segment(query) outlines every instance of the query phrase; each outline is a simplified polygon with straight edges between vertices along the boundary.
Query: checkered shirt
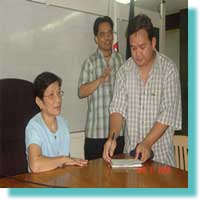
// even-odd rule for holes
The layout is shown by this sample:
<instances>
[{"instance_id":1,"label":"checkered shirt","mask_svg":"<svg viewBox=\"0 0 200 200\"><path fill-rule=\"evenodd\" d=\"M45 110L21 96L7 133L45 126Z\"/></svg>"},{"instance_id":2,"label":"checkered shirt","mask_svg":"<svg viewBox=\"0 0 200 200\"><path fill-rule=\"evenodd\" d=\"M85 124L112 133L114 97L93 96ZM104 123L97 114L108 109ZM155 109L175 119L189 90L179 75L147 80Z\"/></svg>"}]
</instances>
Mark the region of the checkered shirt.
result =
<instances>
[{"instance_id":1,"label":"checkered shirt","mask_svg":"<svg viewBox=\"0 0 200 200\"><path fill-rule=\"evenodd\" d=\"M152 69L149 74L146 84L140 79L139 71L138 67L131 57L126 62L120 69L117 74L113 97L110 107L110 113L116 112L121 113L126 120L125 147L125 153L135 148L136 144L141 142L146 136L155 123L155 122L159 122L163 124L169 125L169 127L158 141L154 144L152 148L154 152L154 160L173 166L175 166L174 151L173 152L172 138L175 130L181 129L182 121L181 98L180 83L178 70L174 63L169 58L157 52Z\"/></svg>"},{"instance_id":2,"label":"checkered shirt","mask_svg":"<svg viewBox=\"0 0 200 200\"><path fill-rule=\"evenodd\" d=\"M124 62L123 58L119 53L113 52L110 60L109 61L109 66L113 68L110 77L110 82L101 84L91 95L87 97L88 105L87 117L86 121L85 130L86 137L91 138L107 138L109 131L109 108L110 104L113 94L114 84L117 72L120 67ZM103 72L107 65L102 52L98 48L97 51L88 58L83 64L79 79L78 88L83 84L93 81L100 77L103 73Z\"/></svg>"}]
</instances>

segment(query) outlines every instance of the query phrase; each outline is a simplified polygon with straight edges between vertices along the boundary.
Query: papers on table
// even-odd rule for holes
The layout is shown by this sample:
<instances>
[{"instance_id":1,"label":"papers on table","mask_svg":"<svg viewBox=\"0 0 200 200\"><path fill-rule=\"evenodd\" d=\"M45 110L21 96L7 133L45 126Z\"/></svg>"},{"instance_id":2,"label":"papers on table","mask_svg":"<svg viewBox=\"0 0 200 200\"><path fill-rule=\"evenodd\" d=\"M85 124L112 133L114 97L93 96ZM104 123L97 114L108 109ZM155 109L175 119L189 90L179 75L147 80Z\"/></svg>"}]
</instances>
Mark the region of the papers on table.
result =
<instances>
[{"instance_id":1,"label":"papers on table","mask_svg":"<svg viewBox=\"0 0 200 200\"><path fill-rule=\"evenodd\" d=\"M120 168L135 167L142 167L142 162L141 160L127 159L113 159L112 158L111 163L112 168Z\"/></svg>"}]
</instances>

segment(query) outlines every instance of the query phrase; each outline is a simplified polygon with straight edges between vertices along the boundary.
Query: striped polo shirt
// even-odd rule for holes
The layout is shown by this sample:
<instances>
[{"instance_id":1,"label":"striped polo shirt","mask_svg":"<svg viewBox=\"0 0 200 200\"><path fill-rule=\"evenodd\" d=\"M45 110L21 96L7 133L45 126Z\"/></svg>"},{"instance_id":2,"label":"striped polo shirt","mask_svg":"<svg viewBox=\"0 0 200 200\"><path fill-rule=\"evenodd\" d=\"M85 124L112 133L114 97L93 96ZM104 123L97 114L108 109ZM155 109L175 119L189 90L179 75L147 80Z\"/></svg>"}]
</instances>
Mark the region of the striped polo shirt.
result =
<instances>
[{"instance_id":1,"label":"striped polo shirt","mask_svg":"<svg viewBox=\"0 0 200 200\"><path fill-rule=\"evenodd\" d=\"M99 85L99 86L91 95L87 97L88 106L86 123L85 127L85 131L86 137L91 138L107 138L109 131L109 108L110 104L113 94L113 90L117 71L118 71L120 67L124 62L122 56L117 52L113 52L110 59L108 65L104 58L103 54L100 49L96 49L98 50L89 57L89 58L84 61L80 75L79 79L78 88L83 84L94 81L102 75L106 67L111 67L112 69L110 77L110 81Z\"/></svg>"}]
</instances>

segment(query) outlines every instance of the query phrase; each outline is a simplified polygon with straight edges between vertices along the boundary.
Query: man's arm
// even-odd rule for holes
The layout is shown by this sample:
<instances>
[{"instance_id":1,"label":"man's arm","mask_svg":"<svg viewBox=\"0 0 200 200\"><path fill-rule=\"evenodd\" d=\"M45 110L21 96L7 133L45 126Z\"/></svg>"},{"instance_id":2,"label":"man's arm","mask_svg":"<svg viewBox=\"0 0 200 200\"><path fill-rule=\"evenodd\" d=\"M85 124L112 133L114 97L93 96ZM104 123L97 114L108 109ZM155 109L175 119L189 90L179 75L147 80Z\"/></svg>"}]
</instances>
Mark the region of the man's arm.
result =
<instances>
[{"instance_id":1,"label":"man's arm","mask_svg":"<svg viewBox=\"0 0 200 200\"><path fill-rule=\"evenodd\" d=\"M110 162L115 150L117 144L116 141L117 137L120 132L123 125L123 116L119 113L112 113L110 116L110 129L108 138L104 146L103 157L105 161Z\"/></svg>"},{"instance_id":2,"label":"man's arm","mask_svg":"<svg viewBox=\"0 0 200 200\"><path fill-rule=\"evenodd\" d=\"M109 135L109 139L110 137L111 139L114 132L116 136L115 139L117 138L119 133L120 133L123 123L123 116L119 113L111 113L110 116L110 126Z\"/></svg>"},{"instance_id":3,"label":"man's arm","mask_svg":"<svg viewBox=\"0 0 200 200\"><path fill-rule=\"evenodd\" d=\"M163 81L164 81L163 94L160 105L160 111L157 117L156 121L154 125L151 129L148 134L142 142L141 142L136 151L137 157L138 158L140 152L143 152L142 159L144 162L149 156L152 145L156 143L160 137L164 134L166 130L169 126L173 127L177 129L181 128L181 98L180 83L178 74L177 67L173 64L171 68L166 74L166 76Z\"/></svg>"},{"instance_id":4,"label":"man's arm","mask_svg":"<svg viewBox=\"0 0 200 200\"><path fill-rule=\"evenodd\" d=\"M105 68L104 72L103 73L100 77L93 81L89 82L85 84L82 84L79 89L79 97L82 98L86 97L92 94L99 86L100 85L105 82L109 81L109 76L111 72L111 68Z\"/></svg>"},{"instance_id":5,"label":"man's arm","mask_svg":"<svg viewBox=\"0 0 200 200\"><path fill-rule=\"evenodd\" d=\"M144 161L146 161L150 156L151 149L152 147L157 141L164 133L169 126L161 123L160 122L156 122L148 134L141 143L137 146L136 153L136 159L138 159L140 152L142 155L141 160Z\"/></svg>"},{"instance_id":6,"label":"man's arm","mask_svg":"<svg viewBox=\"0 0 200 200\"><path fill-rule=\"evenodd\" d=\"M99 86L103 81L102 77L99 77L99 78L91 82L81 85L79 89L79 97L82 98L86 97L92 94Z\"/></svg>"}]
</instances>

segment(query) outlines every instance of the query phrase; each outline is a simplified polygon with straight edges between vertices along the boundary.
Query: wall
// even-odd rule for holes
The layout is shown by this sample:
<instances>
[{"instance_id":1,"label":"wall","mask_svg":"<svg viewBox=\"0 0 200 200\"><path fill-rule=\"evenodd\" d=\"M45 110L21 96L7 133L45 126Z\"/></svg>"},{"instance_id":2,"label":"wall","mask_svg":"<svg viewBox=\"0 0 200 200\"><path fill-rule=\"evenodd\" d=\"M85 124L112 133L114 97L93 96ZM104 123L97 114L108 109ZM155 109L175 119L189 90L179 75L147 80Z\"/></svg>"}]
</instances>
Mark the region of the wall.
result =
<instances>
[{"instance_id":1,"label":"wall","mask_svg":"<svg viewBox=\"0 0 200 200\"><path fill-rule=\"evenodd\" d=\"M175 54L170 57L177 63L179 63L180 75L181 86L182 106L182 130L180 131L176 131L176 134L187 135L188 135L188 9L184 9L177 13L176 13L166 16L166 29L169 34L170 32L174 34L175 32L175 38L173 35L173 41L168 45L170 46L171 45L172 46L167 48L171 49L171 50L170 54L174 53ZM177 49L176 53L174 48L179 48L179 50ZM171 37L172 39L172 37L171 33Z\"/></svg>"},{"instance_id":2,"label":"wall","mask_svg":"<svg viewBox=\"0 0 200 200\"><path fill-rule=\"evenodd\" d=\"M71 157L77 158L81 158L84 159L84 141L85 135L84 137L84 132L76 132L78 133L70 134L71 138L70 136L70 153Z\"/></svg>"},{"instance_id":3,"label":"wall","mask_svg":"<svg viewBox=\"0 0 200 200\"><path fill-rule=\"evenodd\" d=\"M180 30L178 29L173 29L175 30L170 30L166 31L166 45L165 54L174 61L178 68L179 70L180 66Z\"/></svg>"}]
</instances>

